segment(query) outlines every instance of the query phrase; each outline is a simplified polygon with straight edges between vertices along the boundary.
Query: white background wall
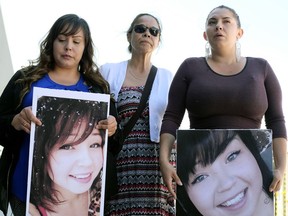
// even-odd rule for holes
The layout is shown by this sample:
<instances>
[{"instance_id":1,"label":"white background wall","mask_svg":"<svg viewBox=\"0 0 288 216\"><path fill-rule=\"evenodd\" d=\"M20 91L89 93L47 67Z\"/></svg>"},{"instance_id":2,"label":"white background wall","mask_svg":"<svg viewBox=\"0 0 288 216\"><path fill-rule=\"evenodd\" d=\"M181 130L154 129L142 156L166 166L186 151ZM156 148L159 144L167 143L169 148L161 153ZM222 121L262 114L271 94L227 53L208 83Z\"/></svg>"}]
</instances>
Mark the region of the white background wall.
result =
<instances>
[{"instance_id":1,"label":"white background wall","mask_svg":"<svg viewBox=\"0 0 288 216\"><path fill-rule=\"evenodd\" d=\"M147 12L156 15L163 24L162 44L153 57L153 63L159 67L165 67L174 73L185 58L193 56L204 56L205 41L202 36L207 15L213 8L222 4L235 8L240 17L244 34L240 41L243 56L253 56L267 59L278 77L283 91L283 104L285 115L288 116L288 97L287 72L288 47L287 38L288 33L287 20L288 5L287 0L205 0L147 0L143 1L131 0L59 0L0 0L7 38L11 55L10 62L8 50L0 48L1 59L8 58L6 61L0 60L0 92L8 76L23 66L27 65L29 60L37 59L39 52L39 44L51 26L57 18L66 13L75 13L86 19L90 26L96 50L95 59L98 65L108 62L116 62L130 58L127 48L126 32L132 20L138 13ZM188 120L184 118L184 127L188 127ZM0 34L3 34L3 24L0 23ZM6 39L1 41L6 46ZM11 70L11 62L12 60L13 72Z\"/></svg>"},{"instance_id":2,"label":"white background wall","mask_svg":"<svg viewBox=\"0 0 288 216\"><path fill-rule=\"evenodd\" d=\"M2 14L1 5L0 3L0 77L1 75L0 82L0 92L1 94L5 86L13 74L14 73L13 69L12 64L8 43L6 36Z\"/></svg>"}]
</instances>

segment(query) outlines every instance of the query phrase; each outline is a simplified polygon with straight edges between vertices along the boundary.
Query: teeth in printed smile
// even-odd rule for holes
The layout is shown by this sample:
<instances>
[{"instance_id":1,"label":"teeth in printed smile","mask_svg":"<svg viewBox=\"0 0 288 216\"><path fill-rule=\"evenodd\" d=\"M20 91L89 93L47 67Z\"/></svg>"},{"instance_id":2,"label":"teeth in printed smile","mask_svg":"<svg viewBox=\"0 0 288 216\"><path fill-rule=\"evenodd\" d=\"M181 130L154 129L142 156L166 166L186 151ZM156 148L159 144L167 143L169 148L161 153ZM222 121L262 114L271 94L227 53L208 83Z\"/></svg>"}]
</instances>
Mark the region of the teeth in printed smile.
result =
<instances>
[{"instance_id":1,"label":"teeth in printed smile","mask_svg":"<svg viewBox=\"0 0 288 216\"><path fill-rule=\"evenodd\" d=\"M235 204L239 202L243 199L244 195L244 192L242 192L239 194L234 198L221 204L221 206L229 207L230 206Z\"/></svg>"},{"instance_id":2,"label":"teeth in printed smile","mask_svg":"<svg viewBox=\"0 0 288 216\"><path fill-rule=\"evenodd\" d=\"M89 174L84 174L82 175L72 175L74 178L81 179L87 178L91 175Z\"/></svg>"}]
</instances>

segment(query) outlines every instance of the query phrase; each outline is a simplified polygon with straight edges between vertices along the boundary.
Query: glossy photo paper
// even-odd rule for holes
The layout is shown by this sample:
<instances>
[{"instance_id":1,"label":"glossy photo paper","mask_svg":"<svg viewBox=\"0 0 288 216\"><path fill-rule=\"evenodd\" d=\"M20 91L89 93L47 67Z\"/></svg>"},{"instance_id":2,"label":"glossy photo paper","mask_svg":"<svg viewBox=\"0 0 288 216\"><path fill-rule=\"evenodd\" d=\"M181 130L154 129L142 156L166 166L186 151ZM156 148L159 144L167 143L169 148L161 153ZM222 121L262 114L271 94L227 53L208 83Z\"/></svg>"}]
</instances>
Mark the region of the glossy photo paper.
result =
<instances>
[{"instance_id":1,"label":"glossy photo paper","mask_svg":"<svg viewBox=\"0 0 288 216\"><path fill-rule=\"evenodd\" d=\"M70 91L39 88L34 88L33 97L32 110L35 115L43 124L40 126L32 124L31 130L28 185L27 194L27 210L26 215L36 209L43 215L47 215L48 212L53 212L57 215L58 211L68 215L72 213L78 215L103 215L104 211L104 201L106 166L107 140L108 134L106 130L100 130L96 128L98 121L108 118L110 95Z\"/></svg>"},{"instance_id":2,"label":"glossy photo paper","mask_svg":"<svg viewBox=\"0 0 288 216\"><path fill-rule=\"evenodd\" d=\"M232 130L205 129L201 130L177 130L177 173L184 186L177 186L177 197L176 208L177 216L212 216L229 216L234 215L269 216L274 215L273 193L269 192L269 186L273 180L272 163L272 134L271 130Z\"/></svg>"}]
</instances>

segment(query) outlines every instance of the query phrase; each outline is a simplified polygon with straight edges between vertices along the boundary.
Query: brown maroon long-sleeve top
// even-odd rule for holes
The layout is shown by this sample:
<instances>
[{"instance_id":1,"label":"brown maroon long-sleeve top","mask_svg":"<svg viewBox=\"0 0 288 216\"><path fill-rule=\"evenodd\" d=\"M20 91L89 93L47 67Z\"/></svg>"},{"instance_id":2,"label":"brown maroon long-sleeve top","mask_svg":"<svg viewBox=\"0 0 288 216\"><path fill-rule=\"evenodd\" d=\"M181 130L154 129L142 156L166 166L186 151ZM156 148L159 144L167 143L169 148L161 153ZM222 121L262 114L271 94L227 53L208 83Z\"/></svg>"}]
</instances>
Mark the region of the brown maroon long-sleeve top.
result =
<instances>
[{"instance_id":1,"label":"brown maroon long-sleeve top","mask_svg":"<svg viewBox=\"0 0 288 216\"><path fill-rule=\"evenodd\" d=\"M209 66L204 57L197 58L193 57L185 60L180 66L174 77L170 88L168 105L162 123L161 133L170 133L176 137L176 131L179 127L181 123L186 109L187 109L190 122L190 128L201 129L256 129L261 127L262 119L265 115L265 123L267 128L272 130L274 138L282 137L287 138L285 123L282 107L282 95L280 85L276 76L268 62L265 59L248 57L244 68L240 73L229 76L225 76L214 72Z\"/></svg>"}]
</instances>

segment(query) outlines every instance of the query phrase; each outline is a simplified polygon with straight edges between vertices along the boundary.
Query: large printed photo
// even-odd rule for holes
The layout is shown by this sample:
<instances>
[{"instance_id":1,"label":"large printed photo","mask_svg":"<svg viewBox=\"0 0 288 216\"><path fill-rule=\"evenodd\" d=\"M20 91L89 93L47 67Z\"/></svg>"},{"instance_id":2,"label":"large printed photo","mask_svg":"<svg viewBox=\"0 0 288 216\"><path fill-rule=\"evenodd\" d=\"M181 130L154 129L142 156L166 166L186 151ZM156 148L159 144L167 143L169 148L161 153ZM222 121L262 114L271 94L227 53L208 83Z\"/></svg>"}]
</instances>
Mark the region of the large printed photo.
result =
<instances>
[{"instance_id":1,"label":"large printed photo","mask_svg":"<svg viewBox=\"0 0 288 216\"><path fill-rule=\"evenodd\" d=\"M103 215L106 168L107 134L106 130L100 130L96 128L98 121L108 118L109 104L110 96L103 94L96 94L80 92L73 92L62 90L55 90L39 88L34 88L32 111L41 121L43 125L39 126L32 125L31 134L28 187L27 192L27 215L30 208L36 208L43 215L69 215L69 212L74 215Z\"/></svg>"},{"instance_id":2,"label":"large printed photo","mask_svg":"<svg viewBox=\"0 0 288 216\"><path fill-rule=\"evenodd\" d=\"M268 216L274 215L273 193L269 192L269 186L273 179L272 166L272 135L270 130L211 130L177 130L177 173L184 186L177 186L177 201L176 208L177 216L201 216L229 216L233 215Z\"/></svg>"}]
</instances>

